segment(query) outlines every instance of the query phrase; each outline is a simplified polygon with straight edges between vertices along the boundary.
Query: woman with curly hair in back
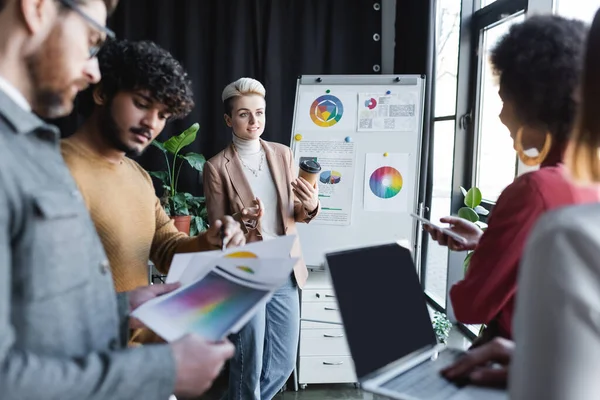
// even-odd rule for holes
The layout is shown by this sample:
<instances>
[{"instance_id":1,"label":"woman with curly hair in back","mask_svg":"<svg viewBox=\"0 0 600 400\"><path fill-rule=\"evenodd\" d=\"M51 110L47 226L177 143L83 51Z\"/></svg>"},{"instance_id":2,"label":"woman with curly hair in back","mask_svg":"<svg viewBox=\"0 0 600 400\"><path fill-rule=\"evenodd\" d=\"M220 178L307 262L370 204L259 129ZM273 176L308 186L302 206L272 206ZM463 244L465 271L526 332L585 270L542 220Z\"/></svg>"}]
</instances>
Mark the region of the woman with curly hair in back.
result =
<instances>
[{"instance_id":1,"label":"woman with curly hair in back","mask_svg":"<svg viewBox=\"0 0 600 400\"><path fill-rule=\"evenodd\" d=\"M437 231L427 228L434 240L456 251L474 250L465 278L451 288L450 295L453 310L458 321L469 324L487 324L487 328L476 345L498 336L511 339L513 335L512 327L518 268L529 233L540 216L550 210L573 204L598 201L596 190L576 187L566 178L562 160L574 121L577 103L576 90L580 79L587 29L583 22L550 15L530 17L524 22L512 26L507 34L501 38L492 51L490 61L499 82L499 94L503 102L500 120L507 127L514 142L514 147L523 163L530 166L539 165L539 170L520 176L502 192L493 209L485 233L474 223L454 217L441 218L443 222L450 223L453 231L467 239L467 244L459 243ZM537 157L528 156L524 151L537 149Z\"/></svg>"}]
</instances>

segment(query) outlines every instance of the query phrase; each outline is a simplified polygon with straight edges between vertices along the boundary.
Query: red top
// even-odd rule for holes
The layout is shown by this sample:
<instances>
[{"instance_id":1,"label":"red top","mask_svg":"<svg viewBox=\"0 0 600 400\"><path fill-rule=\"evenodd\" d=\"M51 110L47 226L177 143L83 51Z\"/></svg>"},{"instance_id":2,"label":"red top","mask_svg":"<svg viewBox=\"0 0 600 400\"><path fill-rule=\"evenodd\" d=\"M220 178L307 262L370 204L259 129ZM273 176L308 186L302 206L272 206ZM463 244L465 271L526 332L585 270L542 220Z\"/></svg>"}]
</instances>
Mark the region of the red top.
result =
<instances>
[{"instance_id":1,"label":"red top","mask_svg":"<svg viewBox=\"0 0 600 400\"><path fill-rule=\"evenodd\" d=\"M518 268L528 235L541 215L546 211L573 204L599 201L598 190L576 186L569 181L565 175L566 170L561 164L562 148L550 152L539 170L525 174L519 177L502 192L495 205L488 221L488 227L482 236L471 259L469 268L464 279L451 287L450 296L457 321L468 324L487 324L494 320L498 323L500 336L512 339L512 325Z\"/></svg>"}]
</instances>

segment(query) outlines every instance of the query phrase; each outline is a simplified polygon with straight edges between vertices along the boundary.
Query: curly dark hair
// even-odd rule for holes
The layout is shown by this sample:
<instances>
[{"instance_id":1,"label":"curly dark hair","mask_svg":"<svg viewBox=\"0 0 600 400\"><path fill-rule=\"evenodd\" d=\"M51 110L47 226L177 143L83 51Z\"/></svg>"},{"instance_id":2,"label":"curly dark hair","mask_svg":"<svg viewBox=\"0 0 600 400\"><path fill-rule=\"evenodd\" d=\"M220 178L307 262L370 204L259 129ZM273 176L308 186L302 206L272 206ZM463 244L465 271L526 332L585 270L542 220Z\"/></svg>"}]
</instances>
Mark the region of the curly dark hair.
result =
<instances>
[{"instance_id":1,"label":"curly dark hair","mask_svg":"<svg viewBox=\"0 0 600 400\"><path fill-rule=\"evenodd\" d=\"M182 66L169 52L150 41L111 40L104 45L98 55L98 59L101 75L101 80L98 84L102 93L110 102L117 93L123 91L148 90L155 101L166 106L173 119L182 118L189 114L194 106L193 96L190 79ZM86 116L90 115L93 109L92 90L95 88L91 88L82 94L78 102L80 111Z\"/></svg>"},{"instance_id":2,"label":"curly dark hair","mask_svg":"<svg viewBox=\"0 0 600 400\"><path fill-rule=\"evenodd\" d=\"M529 18L524 22L512 26L507 34L503 36L492 50L490 60L495 74L499 77L501 90L505 98L513 102L517 116L524 124L549 131L558 142L563 142L568 138L575 119L577 104L574 94L580 81L583 65L583 59L588 28L583 22L552 15L537 15Z\"/></svg>"}]
</instances>

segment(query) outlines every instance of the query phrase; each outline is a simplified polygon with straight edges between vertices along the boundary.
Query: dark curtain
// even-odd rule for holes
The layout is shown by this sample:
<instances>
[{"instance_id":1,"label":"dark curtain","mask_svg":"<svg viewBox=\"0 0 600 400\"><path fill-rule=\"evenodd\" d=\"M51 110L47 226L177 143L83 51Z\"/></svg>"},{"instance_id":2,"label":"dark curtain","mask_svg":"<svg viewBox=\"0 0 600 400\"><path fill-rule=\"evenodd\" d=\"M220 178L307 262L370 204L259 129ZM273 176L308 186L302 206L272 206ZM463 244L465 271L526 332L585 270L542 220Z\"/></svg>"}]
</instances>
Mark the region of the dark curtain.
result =
<instances>
[{"instance_id":1,"label":"dark curtain","mask_svg":"<svg viewBox=\"0 0 600 400\"><path fill-rule=\"evenodd\" d=\"M373 39L373 33L381 33L381 10L375 10L374 1L362 0L350 3L345 0L122 0L108 23L119 37L134 40L146 39L154 41L171 52L186 68L193 82L196 107L185 120L171 122L159 137L161 141L197 122L201 125L198 138L188 149L204 154L208 159L230 143L230 132L224 124L221 92L228 83L244 76L252 77L261 81L267 89L267 123L263 139L289 144L295 99L296 80L299 75L314 74L373 74L373 64L381 64L381 42ZM163 168L163 158L159 151L151 147L137 160L145 169L154 170ZM201 191L199 183L201 179L196 172L182 171L180 181L181 189L197 194ZM59 122L66 136L75 129L77 116Z\"/></svg>"},{"instance_id":2,"label":"dark curtain","mask_svg":"<svg viewBox=\"0 0 600 400\"><path fill-rule=\"evenodd\" d=\"M394 73L403 74L429 74L427 62L428 62L428 43L430 36L430 31L435 25L435 14L430 12L435 8L434 0L396 0L396 11L395 34L396 34L394 60Z\"/></svg>"}]
</instances>

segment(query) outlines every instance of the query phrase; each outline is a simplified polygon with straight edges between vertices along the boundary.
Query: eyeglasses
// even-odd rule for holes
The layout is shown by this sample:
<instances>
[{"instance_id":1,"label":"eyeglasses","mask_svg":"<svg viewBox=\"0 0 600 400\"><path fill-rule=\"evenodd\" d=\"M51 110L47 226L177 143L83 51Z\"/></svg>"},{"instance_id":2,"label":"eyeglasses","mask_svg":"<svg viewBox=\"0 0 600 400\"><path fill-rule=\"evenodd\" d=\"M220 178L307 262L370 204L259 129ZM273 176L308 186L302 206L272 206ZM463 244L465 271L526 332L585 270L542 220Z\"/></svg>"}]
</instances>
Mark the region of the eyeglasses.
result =
<instances>
[{"instance_id":1,"label":"eyeglasses","mask_svg":"<svg viewBox=\"0 0 600 400\"><path fill-rule=\"evenodd\" d=\"M116 35L113 31L106 27L101 25L87 14L81 10L79 6L72 0L60 0L58 1L76 13L92 26L96 30L106 35L101 39L94 45L90 46L89 51L90 58L96 57L98 53L107 39L108 38L115 39Z\"/></svg>"}]
</instances>

